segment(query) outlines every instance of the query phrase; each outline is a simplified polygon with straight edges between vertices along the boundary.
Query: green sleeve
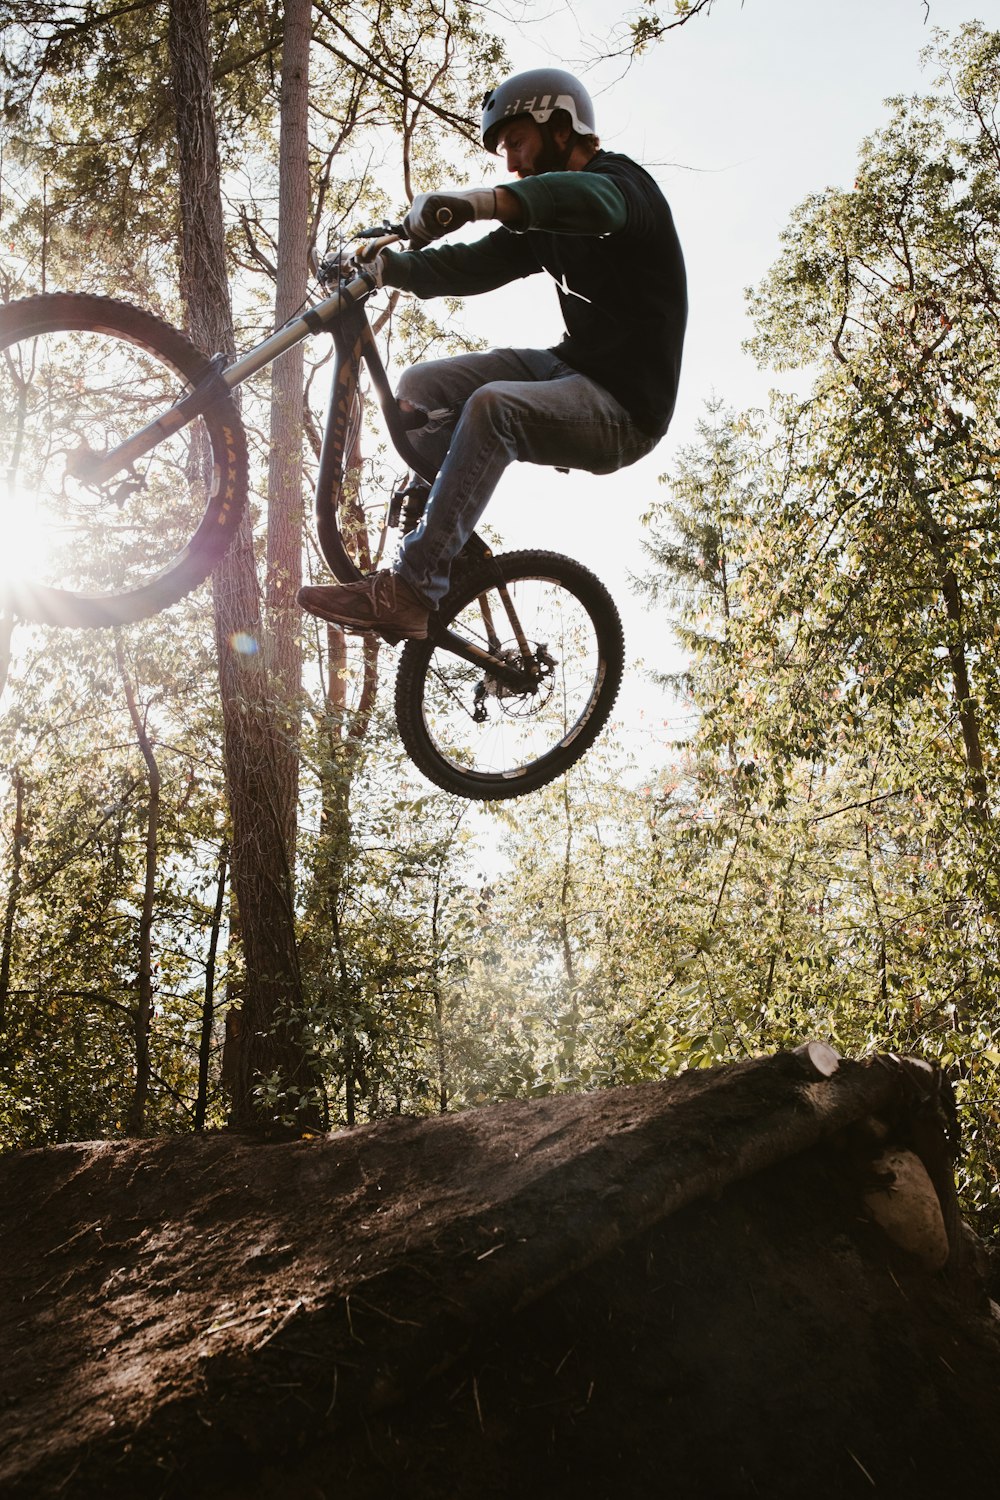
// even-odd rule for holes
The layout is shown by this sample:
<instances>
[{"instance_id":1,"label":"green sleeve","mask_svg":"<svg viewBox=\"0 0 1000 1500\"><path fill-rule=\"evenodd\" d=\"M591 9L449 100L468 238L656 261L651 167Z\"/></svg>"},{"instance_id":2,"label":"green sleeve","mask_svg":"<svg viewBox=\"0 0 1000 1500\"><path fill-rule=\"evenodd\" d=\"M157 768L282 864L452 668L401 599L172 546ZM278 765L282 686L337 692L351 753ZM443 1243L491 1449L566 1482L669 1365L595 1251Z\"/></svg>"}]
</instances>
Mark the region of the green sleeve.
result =
<instances>
[{"instance_id":1,"label":"green sleeve","mask_svg":"<svg viewBox=\"0 0 1000 1500\"><path fill-rule=\"evenodd\" d=\"M503 227L470 244L443 244L417 252L384 251L384 281L424 299L439 296L464 296L486 292L543 269L532 248L530 235ZM520 202L526 220L520 229L584 235L606 235L625 228L627 221L626 200L618 187L607 175L579 172L553 172L504 185Z\"/></svg>"},{"instance_id":2,"label":"green sleeve","mask_svg":"<svg viewBox=\"0 0 1000 1500\"><path fill-rule=\"evenodd\" d=\"M617 184L606 175L593 172L572 171L568 172L549 172L504 185L507 191L518 199L524 215L522 229L571 234L604 235L624 229L628 218L626 201Z\"/></svg>"},{"instance_id":3,"label":"green sleeve","mask_svg":"<svg viewBox=\"0 0 1000 1500\"><path fill-rule=\"evenodd\" d=\"M466 296L489 291L517 279L539 272L542 268L525 237L501 228L472 243L442 245L416 252L384 250L384 283L409 291L423 299L439 296Z\"/></svg>"}]
</instances>

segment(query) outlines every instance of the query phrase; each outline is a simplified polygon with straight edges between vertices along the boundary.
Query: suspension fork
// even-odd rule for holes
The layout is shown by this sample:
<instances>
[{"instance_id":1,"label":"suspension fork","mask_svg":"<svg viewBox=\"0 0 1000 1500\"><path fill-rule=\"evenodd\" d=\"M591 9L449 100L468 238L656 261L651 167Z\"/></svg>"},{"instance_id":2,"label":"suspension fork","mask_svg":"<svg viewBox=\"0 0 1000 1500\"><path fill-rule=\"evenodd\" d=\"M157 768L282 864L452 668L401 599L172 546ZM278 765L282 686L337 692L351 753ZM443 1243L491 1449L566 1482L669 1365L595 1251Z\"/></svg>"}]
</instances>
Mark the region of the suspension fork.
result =
<instances>
[{"instance_id":1,"label":"suspension fork","mask_svg":"<svg viewBox=\"0 0 1000 1500\"><path fill-rule=\"evenodd\" d=\"M502 599L507 616L515 637L522 660L527 665L532 653L525 635L505 581L498 583L498 591ZM533 680L537 679L538 672L536 668L529 670Z\"/></svg>"},{"instance_id":2,"label":"suspension fork","mask_svg":"<svg viewBox=\"0 0 1000 1500\"><path fill-rule=\"evenodd\" d=\"M474 532L467 545L467 549L477 561L487 564L495 576L495 585L526 669L519 674L521 684L537 682L538 672L527 667L532 653L505 580L491 550L478 534ZM488 597L484 592L478 599L490 650L495 653L499 652L502 644L496 629Z\"/></svg>"},{"instance_id":3,"label":"suspension fork","mask_svg":"<svg viewBox=\"0 0 1000 1500\"><path fill-rule=\"evenodd\" d=\"M492 611L489 601L488 595L484 593L479 596L477 601L481 612L490 650L498 653L501 648L501 642L494 625Z\"/></svg>"}]
</instances>

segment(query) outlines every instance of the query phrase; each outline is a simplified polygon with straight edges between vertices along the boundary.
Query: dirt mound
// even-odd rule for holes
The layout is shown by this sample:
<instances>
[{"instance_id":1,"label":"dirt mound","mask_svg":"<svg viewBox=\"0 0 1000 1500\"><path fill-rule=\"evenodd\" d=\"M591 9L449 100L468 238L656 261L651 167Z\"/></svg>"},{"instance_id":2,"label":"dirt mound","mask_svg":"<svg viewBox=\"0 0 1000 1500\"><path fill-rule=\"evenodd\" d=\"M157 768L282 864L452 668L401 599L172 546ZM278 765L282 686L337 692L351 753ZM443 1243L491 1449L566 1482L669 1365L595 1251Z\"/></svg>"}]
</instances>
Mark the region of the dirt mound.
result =
<instances>
[{"instance_id":1,"label":"dirt mound","mask_svg":"<svg viewBox=\"0 0 1000 1500\"><path fill-rule=\"evenodd\" d=\"M928 1070L881 1058L859 1065L814 1055L773 1057L634 1089L497 1107L439 1119L390 1121L323 1139L266 1145L231 1136L69 1146L0 1160L4 1221L0 1242L0 1493L6 1496L365 1497L604 1496L928 1496L994 1482L1000 1451L1000 1340L956 1214L939 1080Z\"/></svg>"}]
</instances>

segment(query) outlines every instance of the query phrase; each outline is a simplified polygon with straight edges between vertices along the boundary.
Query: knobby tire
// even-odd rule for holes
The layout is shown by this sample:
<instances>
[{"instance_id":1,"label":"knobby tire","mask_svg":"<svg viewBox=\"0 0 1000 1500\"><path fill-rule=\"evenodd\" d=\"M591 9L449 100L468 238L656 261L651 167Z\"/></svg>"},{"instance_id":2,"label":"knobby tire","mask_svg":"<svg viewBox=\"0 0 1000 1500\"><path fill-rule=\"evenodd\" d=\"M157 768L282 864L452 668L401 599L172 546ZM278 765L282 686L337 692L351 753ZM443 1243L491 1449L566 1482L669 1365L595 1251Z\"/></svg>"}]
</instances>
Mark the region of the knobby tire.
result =
<instances>
[{"instance_id":1,"label":"knobby tire","mask_svg":"<svg viewBox=\"0 0 1000 1500\"><path fill-rule=\"evenodd\" d=\"M395 709L399 734L410 757L429 780L451 793L478 800L503 800L537 790L566 771L590 748L610 715L621 684L625 644L618 610L604 585L584 566L557 553L530 550L500 555L457 577L439 612L439 622L487 645L481 600L485 598L504 660L523 666L522 654L498 590L500 579L510 589L532 653L549 658L538 691L520 693L491 678L489 671L456 657L432 635L426 640L405 643L396 681ZM477 704L484 720L475 721Z\"/></svg>"},{"instance_id":2,"label":"knobby tire","mask_svg":"<svg viewBox=\"0 0 1000 1500\"><path fill-rule=\"evenodd\" d=\"M154 418L205 376L210 362L182 333L152 314L126 303L88 294L50 294L0 306L0 422L7 433L0 456L0 474L7 473L12 507L36 507L44 525L61 539L61 551L37 549L41 577L19 572L0 579L0 604L19 617L48 625L98 627L133 623L169 607L197 587L219 563L231 543L248 501L248 465L245 433L231 395L218 396L203 414L107 485L87 487L65 477L65 452L80 435L95 452L107 450ZM90 371L96 359L101 374Z\"/></svg>"}]
</instances>

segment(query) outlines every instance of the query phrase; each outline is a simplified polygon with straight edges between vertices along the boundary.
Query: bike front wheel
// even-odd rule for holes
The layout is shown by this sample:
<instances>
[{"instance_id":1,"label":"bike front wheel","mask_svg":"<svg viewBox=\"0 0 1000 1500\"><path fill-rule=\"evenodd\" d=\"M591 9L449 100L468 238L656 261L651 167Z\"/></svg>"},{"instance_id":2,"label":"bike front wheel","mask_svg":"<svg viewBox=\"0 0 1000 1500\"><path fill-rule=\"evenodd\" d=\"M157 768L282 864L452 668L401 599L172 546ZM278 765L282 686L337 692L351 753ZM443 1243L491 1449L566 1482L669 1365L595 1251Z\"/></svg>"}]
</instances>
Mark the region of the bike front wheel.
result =
<instances>
[{"instance_id":1,"label":"bike front wheel","mask_svg":"<svg viewBox=\"0 0 1000 1500\"><path fill-rule=\"evenodd\" d=\"M150 451L103 483L87 483L73 475L80 454L101 456L163 413L205 377L210 363L182 333L153 315L125 303L86 294L52 294L0 306L0 503L3 507L0 602L21 617L41 623L74 626L105 626L135 622L171 605L203 581L228 548L248 499L246 440L233 400L224 393L202 414L160 440Z\"/></svg>"},{"instance_id":2,"label":"bike front wheel","mask_svg":"<svg viewBox=\"0 0 1000 1500\"><path fill-rule=\"evenodd\" d=\"M545 551L525 551L494 557L458 579L440 607L438 624L426 641L410 641L404 646L396 683L396 717L401 739L415 765L435 784L458 795L481 800L506 799L534 791L563 773L591 746L609 717L620 686L625 656L619 612L606 588L588 569L566 557ZM468 661L448 643L446 631L468 644L480 659ZM511 681L510 669L523 680Z\"/></svg>"}]
</instances>

